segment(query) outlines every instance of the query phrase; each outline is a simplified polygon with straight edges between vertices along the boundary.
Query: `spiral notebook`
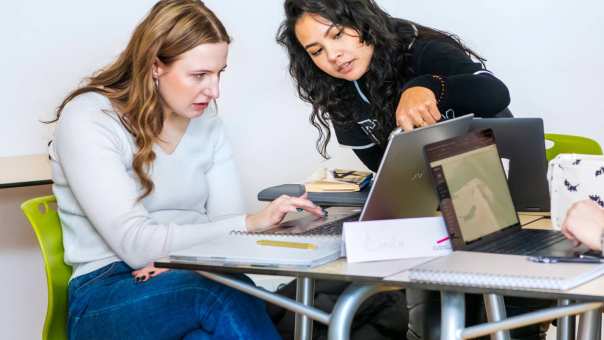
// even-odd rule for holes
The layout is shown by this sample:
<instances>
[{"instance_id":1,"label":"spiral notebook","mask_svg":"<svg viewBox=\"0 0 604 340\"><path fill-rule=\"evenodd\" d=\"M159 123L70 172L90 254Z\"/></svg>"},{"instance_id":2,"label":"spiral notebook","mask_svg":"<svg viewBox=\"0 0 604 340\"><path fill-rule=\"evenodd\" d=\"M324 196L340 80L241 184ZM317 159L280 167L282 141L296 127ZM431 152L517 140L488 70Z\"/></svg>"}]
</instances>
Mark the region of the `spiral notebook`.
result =
<instances>
[{"instance_id":1,"label":"spiral notebook","mask_svg":"<svg viewBox=\"0 0 604 340\"><path fill-rule=\"evenodd\" d=\"M556 263L537 263L528 261L526 256L459 251L455 251L450 255L437 258L413 268L409 272L409 278L413 281L431 283L494 288L521 289L527 288L532 289L565 290L572 288L604 274L604 264Z\"/></svg>"},{"instance_id":2,"label":"spiral notebook","mask_svg":"<svg viewBox=\"0 0 604 340\"><path fill-rule=\"evenodd\" d=\"M269 267L310 268L324 264L335 260L341 256L341 236L319 235L313 236L291 235L271 235L250 233L237 231L197 245L187 249L173 252L168 256L173 260L187 262L232 265L241 265L261 267ZM291 246L306 246L306 248L296 248Z\"/></svg>"}]
</instances>

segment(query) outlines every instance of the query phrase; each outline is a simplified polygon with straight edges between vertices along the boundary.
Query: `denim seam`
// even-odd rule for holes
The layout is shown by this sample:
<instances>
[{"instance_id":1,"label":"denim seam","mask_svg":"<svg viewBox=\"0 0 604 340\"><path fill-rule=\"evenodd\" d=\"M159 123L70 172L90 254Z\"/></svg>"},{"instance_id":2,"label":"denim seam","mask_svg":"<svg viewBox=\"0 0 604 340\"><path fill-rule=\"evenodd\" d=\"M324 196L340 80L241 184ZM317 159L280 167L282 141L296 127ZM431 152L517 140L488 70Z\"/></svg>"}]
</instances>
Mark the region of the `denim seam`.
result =
<instances>
[{"instance_id":1,"label":"denim seam","mask_svg":"<svg viewBox=\"0 0 604 340\"><path fill-rule=\"evenodd\" d=\"M204 319L208 317L211 310L213 310L217 304L220 304L224 310L225 302L226 301L230 300L230 297L237 291L233 288L228 290L227 290L225 294L220 295L215 299L214 303L210 305L202 319Z\"/></svg>"},{"instance_id":2,"label":"denim seam","mask_svg":"<svg viewBox=\"0 0 604 340\"><path fill-rule=\"evenodd\" d=\"M78 328L76 327L80 317L76 317L73 319L75 319L72 323L71 327L68 330L68 339L77 339L78 337L76 336L77 332L76 332Z\"/></svg>"},{"instance_id":3,"label":"denim seam","mask_svg":"<svg viewBox=\"0 0 604 340\"><path fill-rule=\"evenodd\" d=\"M224 310L228 309L228 307L234 303L236 301L230 298L234 293L234 291L232 291L230 295L229 293L224 299L226 301L222 303L222 310ZM238 335L241 335L238 328L234 328L233 330L235 333L236 331ZM224 313L225 312L217 314L219 315L223 318L228 314Z\"/></svg>"},{"instance_id":4,"label":"denim seam","mask_svg":"<svg viewBox=\"0 0 604 340\"><path fill-rule=\"evenodd\" d=\"M99 279L106 277L106 276L115 266L115 265L120 262L114 262L109 265L108 265L107 269L97 275L74 290L74 294L75 294L81 289L88 286L93 283L97 281Z\"/></svg>"},{"instance_id":5,"label":"denim seam","mask_svg":"<svg viewBox=\"0 0 604 340\"><path fill-rule=\"evenodd\" d=\"M214 296L217 301L220 298L216 298L214 293L205 288L201 288L197 286L186 286L175 290L172 288L168 288L163 290L157 291L152 294L146 295L142 297L124 302L97 310L89 312L79 317L82 319L92 316L98 316L103 314L107 312L111 312L115 310L136 302L161 295L168 292L175 293L190 289L199 290L204 292L209 295Z\"/></svg>"}]
</instances>

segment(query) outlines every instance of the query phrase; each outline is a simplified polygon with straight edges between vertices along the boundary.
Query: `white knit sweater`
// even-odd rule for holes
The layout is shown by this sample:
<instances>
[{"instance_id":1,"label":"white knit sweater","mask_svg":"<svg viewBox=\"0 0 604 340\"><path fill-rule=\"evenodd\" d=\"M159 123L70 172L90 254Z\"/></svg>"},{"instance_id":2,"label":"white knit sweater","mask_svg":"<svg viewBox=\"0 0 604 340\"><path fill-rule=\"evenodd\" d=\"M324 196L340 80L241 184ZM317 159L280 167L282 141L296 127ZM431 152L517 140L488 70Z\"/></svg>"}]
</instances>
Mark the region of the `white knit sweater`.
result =
<instances>
[{"instance_id":1,"label":"white knit sweater","mask_svg":"<svg viewBox=\"0 0 604 340\"><path fill-rule=\"evenodd\" d=\"M135 269L142 267L174 250L185 248L235 229L243 229L245 222L240 184L230 145L227 141L222 123L215 113L206 113L190 122L185 134L172 154L167 154L157 144L154 149L157 156L149 173L156 188L150 195L138 202L142 189L132 167L132 161L136 146L133 138L123 126L107 98L97 93L87 93L77 97L66 106L57 125L51 151L53 178L53 191L57 199L62 224L66 263L74 267L73 278L95 270L113 262L122 260Z\"/></svg>"}]
</instances>

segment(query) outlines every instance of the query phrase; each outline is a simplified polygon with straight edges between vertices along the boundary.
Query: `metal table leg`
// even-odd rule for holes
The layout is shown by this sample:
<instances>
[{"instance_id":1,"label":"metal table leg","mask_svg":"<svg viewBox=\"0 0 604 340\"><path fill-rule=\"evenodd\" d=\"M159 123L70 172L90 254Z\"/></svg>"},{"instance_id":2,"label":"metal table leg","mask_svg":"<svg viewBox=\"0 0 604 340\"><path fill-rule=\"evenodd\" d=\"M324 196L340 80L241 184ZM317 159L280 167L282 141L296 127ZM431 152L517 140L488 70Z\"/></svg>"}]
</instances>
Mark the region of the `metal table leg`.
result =
<instances>
[{"instance_id":1,"label":"metal table leg","mask_svg":"<svg viewBox=\"0 0 604 340\"><path fill-rule=\"evenodd\" d=\"M271 303L282 307L297 314L304 315L308 318L322 323L328 325L330 321L330 315L308 304L303 304L299 301L294 300L257 287L246 282L242 282L229 276L211 273L210 272L198 271L202 276L256 297ZM312 300L313 294L308 294L309 292L308 287L312 287L312 279L309 284L306 284L307 289L304 298L300 299L308 301L309 296ZM310 340L310 335L307 331L304 336L308 336Z\"/></svg>"},{"instance_id":2,"label":"metal table leg","mask_svg":"<svg viewBox=\"0 0 604 340\"><path fill-rule=\"evenodd\" d=\"M576 320L575 316L565 316L557 319L557 325L556 329L557 333L557 340L575 340L575 330ZM558 302L558 306L566 306L570 305L571 301L567 299L559 299Z\"/></svg>"},{"instance_id":3,"label":"metal table leg","mask_svg":"<svg viewBox=\"0 0 604 340\"><path fill-rule=\"evenodd\" d=\"M503 320L506 318L506 313L504 300L501 295L491 294L485 294L483 295L488 322L495 322ZM491 335L491 340L510 340L510 335L508 330L501 330Z\"/></svg>"},{"instance_id":4,"label":"metal table leg","mask_svg":"<svg viewBox=\"0 0 604 340\"><path fill-rule=\"evenodd\" d=\"M341 295L331 315L324 312L312 306L313 290L313 279L299 278L298 301L293 300L223 275L200 271L198 272L205 277L305 316L306 320L300 319L301 323L306 322L303 328L296 332L296 339L310 339L313 320L329 325L329 340L349 339L350 327L356 311L367 298L377 293L381 292L401 289L400 287L363 284L352 284ZM446 339L456 340L474 338L494 333L503 330L507 330L571 315L583 313L580 321L578 337L581 340L601 339L601 315L604 304L597 302L565 305L532 312L502 320L470 327L464 329L465 319L465 297L463 293L441 291L442 326L441 339ZM497 307L489 307L496 311ZM492 306L498 306L497 302Z\"/></svg>"},{"instance_id":5,"label":"metal table leg","mask_svg":"<svg viewBox=\"0 0 604 340\"><path fill-rule=\"evenodd\" d=\"M461 333L465 326L465 295L462 293L451 292L445 291L441 291L441 308L442 312L441 321L441 340L457 340L461 339Z\"/></svg>"},{"instance_id":6,"label":"metal table leg","mask_svg":"<svg viewBox=\"0 0 604 340\"><path fill-rule=\"evenodd\" d=\"M400 290L400 287L385 286L381 285L359 284L351 284L339 297L333 311L332 312L328 332L328 340L347 340L350 336L351 324L357 310L364 301L371 296L378 293L387 291Z\"/></svg>"},{"instance_id":7,"label":"metal table leg","mask_svg":"<svg viewBox=\"0 0 604 340\"><path fill-rule=\"evenodd\" d=\"M601 338L601 321L602 310L600 307L599 309L591 310L581 314L580 323L579 321L578 338L580 340L596 340Z\"/></svg>"},{"instance_id":8,"label":"metal table leg","mask_svg":"<svg viewBox=\"0 0 604 340\"><path fill-rule=\"evenodd\" d=\"M300 303L306 306L313 306L314 300L314 280L306 277L297 277L297 283L296 300ZM300 313L295 313L294 340L308 340L312 339L313 321L307 316Z\"/></svg>"},{"instance_id":9,"label":"metal table leg","mask_svg":"<svg viewBox=\"0 0 604 340\"><path fill-rule=\"evenodd\" d=\"M496 322L477 325L466 328L461 332L461 339L469 339L491 334L501 330L513 329L559 318L565 316L589 312L595 310L600 314L602 307L602 303L597 302L595 303L582 303L559 307L559 306L544 309L523 314L508 318L504 320ZM593 322L584 328L591 332ZM590 337L593 335L589 334L586 336Z\"/></svg>"}]
</instances>

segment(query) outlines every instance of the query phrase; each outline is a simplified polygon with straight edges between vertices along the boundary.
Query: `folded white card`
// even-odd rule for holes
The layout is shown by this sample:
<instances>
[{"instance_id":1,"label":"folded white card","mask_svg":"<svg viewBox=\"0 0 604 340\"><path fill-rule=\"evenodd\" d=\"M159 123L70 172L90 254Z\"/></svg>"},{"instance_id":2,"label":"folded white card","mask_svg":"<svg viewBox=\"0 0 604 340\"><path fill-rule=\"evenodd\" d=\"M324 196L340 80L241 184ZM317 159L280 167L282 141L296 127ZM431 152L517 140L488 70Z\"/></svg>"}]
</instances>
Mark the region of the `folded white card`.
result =
<instances>
[{"instance_id":1,"label":"folded white card","mask_svg":"<svg viewBox=\"0 0 604 340\"><path fill-rule=\"evenodd\" d=\"M442 256L451 253L451 246L443 217L412 218L356 222L345 222L343 228L343 237L346 256L348 262L359 262L424 257Z\"/></svg>"}]
</instances>

